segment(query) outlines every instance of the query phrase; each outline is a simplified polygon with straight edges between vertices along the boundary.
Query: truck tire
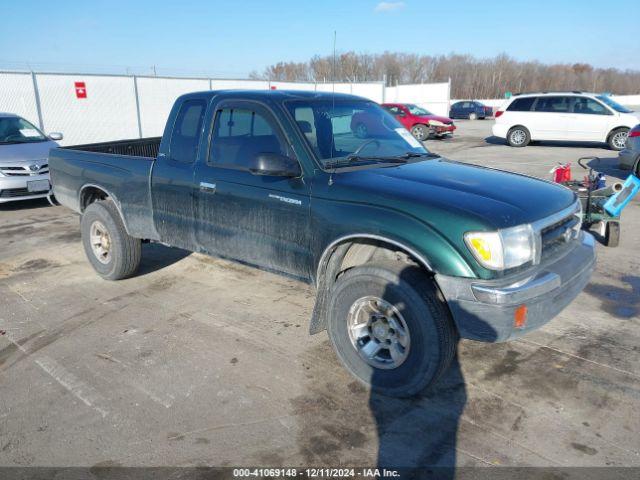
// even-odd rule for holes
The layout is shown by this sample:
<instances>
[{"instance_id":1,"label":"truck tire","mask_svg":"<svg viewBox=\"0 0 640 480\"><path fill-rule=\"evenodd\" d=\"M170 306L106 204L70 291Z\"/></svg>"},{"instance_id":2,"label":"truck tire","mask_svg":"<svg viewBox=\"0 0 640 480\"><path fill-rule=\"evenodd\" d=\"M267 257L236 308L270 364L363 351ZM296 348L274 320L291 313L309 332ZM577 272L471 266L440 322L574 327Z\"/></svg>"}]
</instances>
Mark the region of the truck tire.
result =
<instances>
[{"instance_id":1,"label":"truck tire","mask_svg":"<svg viewBox=\"0 0 640 480\"><path fill-rule=\"evenodd\" d=\"M515 126L508 131L507 136L507 142L510 146L515 147L524 147L528 145L531 141L531 137L528 129L522 126Z\"/></svg>"},{"instance_id":2,"label":"truck tire","mask_svg":"<svg viewBox=\"0 0 640 480\"><path fill-rule=\"evenodd\" d=\"M380 394L397 397L408 397L434 385L449 366L455 354L458 336L448 309L434 283L420 267L406 263L390 261L370 263L350 269L338 278L332 290L329 302L327 325L330 340L339 358L348 371L364 384Z\"/></svg>"},{"instance_id":3,"label":"truck tire","mask_svg":"<svg viewBox=\"0 0 640 480\"><path fill-rule=\"evenodd\" d=\"M626 141L629 130L628 128L617 128L610 133L607 139L607 142L610 149L616 151L620 151L624 149L626 145Z\"/></svg>"},{"instance_id":4,"label":"truck tire","mask_svg":"<svg viewBox=\"0 0 640 480\"><path fill-rule=\"evenodd\" d=\"M83 213L81 220L81 231L82 241L86 255L98 275L107 280L119 280L129 277L135 273L139 266L141 258L141 240L132 237L127 233L118 210L113 202L109 200L102 200L90 204Z\"/></svg>"},{"instance_id":5,"label":"truck tire","mask_svg":"<svg viewBox=\"0 0 640 480\"><path fill-rule=\"evenodd\" d=\"M430 130L428 126L423 124L415 124L411 129L411 134L419 141L423 141L427 140L430 134Z\"/></svg>"}]
</instances>

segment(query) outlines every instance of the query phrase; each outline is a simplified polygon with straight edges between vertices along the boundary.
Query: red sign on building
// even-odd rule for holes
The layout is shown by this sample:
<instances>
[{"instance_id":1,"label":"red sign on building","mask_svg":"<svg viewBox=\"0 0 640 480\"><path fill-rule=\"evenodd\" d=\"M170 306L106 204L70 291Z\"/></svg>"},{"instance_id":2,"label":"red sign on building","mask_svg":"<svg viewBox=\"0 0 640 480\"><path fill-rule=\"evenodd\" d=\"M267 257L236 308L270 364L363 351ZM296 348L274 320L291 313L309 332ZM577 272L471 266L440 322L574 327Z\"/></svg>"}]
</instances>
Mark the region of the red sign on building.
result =
<instances>
[{"instance_id":1,"label":"red sign on building","mask_svg":"<svg viewBox=\"0 0 640 480\"><path fill-rule=\"evenodd\" d=\"M74 82L75 88L76 97L79 99L83 99L87 98L87 94L85 82Z\"/></svg>"}]
</instances>

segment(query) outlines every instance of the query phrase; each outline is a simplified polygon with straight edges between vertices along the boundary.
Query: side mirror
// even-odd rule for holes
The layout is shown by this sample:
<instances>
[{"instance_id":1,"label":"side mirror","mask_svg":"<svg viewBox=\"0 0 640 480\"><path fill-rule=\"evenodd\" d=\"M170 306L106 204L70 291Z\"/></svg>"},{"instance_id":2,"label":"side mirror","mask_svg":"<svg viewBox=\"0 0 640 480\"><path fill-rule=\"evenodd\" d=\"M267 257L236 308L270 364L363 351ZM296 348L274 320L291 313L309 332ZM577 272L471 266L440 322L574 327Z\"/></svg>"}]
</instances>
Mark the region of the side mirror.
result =
<instances>
[{"instance_id":1,"label":"side mirror","mask_svg":"<svg viewBox=\"0 0 640 480\"><path fill-rule=\"evenodd\" d=\"M302 173L299 163L295 160L287 156L276 153L258 153L252 160L249 167L249 171L254 175L285 177L299 177Z\"/></svg>"},{"instance_id":2,"label":"side mirror","mask_svg":"<svg viewBox=\"0 0 640 480\"><path fill-rule=\"evenodd\" d=\"M48 136L51 140L58 141L62 140L63 138L63 134L59 132L50 132Z\"/></svg>"}]
</instances>

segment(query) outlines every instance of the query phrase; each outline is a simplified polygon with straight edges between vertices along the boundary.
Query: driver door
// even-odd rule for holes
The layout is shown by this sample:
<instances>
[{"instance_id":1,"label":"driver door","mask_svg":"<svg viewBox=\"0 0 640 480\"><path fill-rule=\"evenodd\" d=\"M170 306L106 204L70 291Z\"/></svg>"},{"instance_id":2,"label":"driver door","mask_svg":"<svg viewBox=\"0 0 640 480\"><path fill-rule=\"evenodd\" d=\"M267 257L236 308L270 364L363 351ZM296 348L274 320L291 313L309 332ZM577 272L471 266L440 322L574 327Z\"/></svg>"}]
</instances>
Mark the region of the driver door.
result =
<instances>
[{"instance_id":1,"label":"driver door","mask_svg":"<svg viewBox=\"0 0 640 480\"><path fill-rule=\"evenodd\" d=\"M255 175L248 170L250 160L259 153L275 153L294 157L278 123L268 110L259 103L244 101L223 101L216 108L208 156L198 165L195 175L199 185L196 195L195 210L197 220L196 241L202 251L308 279L311 262L309 232L309 215L310 189L303 176L295 178Z\"/></svg>"}]
</instances>

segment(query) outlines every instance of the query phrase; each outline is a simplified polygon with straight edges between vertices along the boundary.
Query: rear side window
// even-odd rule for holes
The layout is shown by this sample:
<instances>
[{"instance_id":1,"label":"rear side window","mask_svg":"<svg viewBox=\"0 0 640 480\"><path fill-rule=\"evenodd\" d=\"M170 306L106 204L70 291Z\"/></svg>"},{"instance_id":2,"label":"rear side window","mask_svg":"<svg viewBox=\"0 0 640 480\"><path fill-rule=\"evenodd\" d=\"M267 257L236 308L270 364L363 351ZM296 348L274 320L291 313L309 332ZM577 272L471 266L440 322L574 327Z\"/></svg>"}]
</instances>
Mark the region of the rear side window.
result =
<instances>
[{"instance_id":1,"label":"rear side window","mask_svg":"<svg viewBox=\"0 0 640 480\"><path fill-rule=\"evenodd\" d=\"M516 99L508 106L507 111L516 111L520 112L525 111L530 111L533 104L536 98L537 97L527 97L521 98Z\"/></svg>"},{"instance_id":2,"label":"rear side window","mask_svg":"<svg viewBox=\"0 0 640 480\"><path fill-rule=\"evenodd\" d=\"M206 101L201 99L186 100L180 108L175 121L170 144L170 153L171 159L183 163L193 163L196 158L204 116L206 108Z\"/></svg>"},{"instance_id":3,"label":"rear side window","mask_svg":"<svg viewBox=\"0 0 640 480\"><path fill-rule=\"evenodd\" d=\"M549 96L547 97L539 97L535 105L534 110L538 112L565 113L570 111L571 97L561 96Z\"/></svg>"},{"instance_id":4,"label":"rear side window","mask_svg":"<svg viewBox=\"0 0 640 480\"><path fill-rule=\"evenodd\" d=\"M218 110L216 114L209 158L208 162L213 165L239 169L247 169L255 156L262 153L275 153L283 155L287 155L287 149L278 132L278 128L273 119L265 113L251 109L229 107Z\"/></svg>"}]
</instances>

